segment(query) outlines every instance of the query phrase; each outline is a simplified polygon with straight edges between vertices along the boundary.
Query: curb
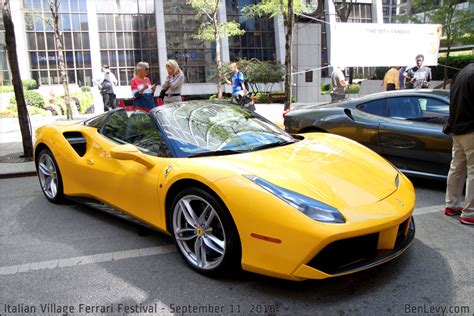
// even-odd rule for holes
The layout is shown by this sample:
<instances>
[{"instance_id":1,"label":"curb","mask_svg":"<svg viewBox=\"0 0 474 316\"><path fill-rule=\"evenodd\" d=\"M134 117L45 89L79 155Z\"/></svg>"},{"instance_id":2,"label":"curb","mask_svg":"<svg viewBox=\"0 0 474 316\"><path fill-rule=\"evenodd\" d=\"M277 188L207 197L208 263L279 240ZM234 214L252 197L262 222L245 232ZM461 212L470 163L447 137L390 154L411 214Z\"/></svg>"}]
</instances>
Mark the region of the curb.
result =
<instances>
[{"instance_id":1,"label":"curb","mask_svg":"<svg viewBox=\"0 0 474 316\"><path fill-rule=\"evenodd\" d=\"M0 174L0 179L6 179L15 178L26 177L37 176L37 172L35 171L25 171L27 172L22 172L10 173Z\"/></svg>"}]
</instances>

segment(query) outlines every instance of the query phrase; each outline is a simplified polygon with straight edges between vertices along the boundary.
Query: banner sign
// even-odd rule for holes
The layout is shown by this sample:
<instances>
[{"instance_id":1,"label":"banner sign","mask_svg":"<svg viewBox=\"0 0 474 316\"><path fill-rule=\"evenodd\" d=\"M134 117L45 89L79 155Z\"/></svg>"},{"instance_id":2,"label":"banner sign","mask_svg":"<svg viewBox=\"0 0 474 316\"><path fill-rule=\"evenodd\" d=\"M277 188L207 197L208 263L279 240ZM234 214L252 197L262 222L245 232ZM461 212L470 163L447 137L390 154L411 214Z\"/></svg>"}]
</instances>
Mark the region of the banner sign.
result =
<instances>
[{"instance_id":1,"label":"banner sign","mask_svg":"<svg viewBox=\"0 0 474 316\"><path fill-rule=\"evenodd\" d=\"M424 65L429 66L437 65L439 46L442 29L441 25L433 24L384 24L362 23L336 23L331 29L331 47L330 64L334 66L353 67L412 66L416 64L415 57L419 54L424 54Z\"/></svg>"}]
</instances>

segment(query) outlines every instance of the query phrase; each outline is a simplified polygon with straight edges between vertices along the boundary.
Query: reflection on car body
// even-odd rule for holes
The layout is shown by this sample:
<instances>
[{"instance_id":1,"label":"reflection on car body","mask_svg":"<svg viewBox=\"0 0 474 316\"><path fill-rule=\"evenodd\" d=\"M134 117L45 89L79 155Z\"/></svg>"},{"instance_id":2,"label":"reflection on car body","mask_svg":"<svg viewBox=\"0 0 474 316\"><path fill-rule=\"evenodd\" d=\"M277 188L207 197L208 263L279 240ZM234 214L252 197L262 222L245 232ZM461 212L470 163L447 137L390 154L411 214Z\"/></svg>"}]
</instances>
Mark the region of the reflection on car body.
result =
<instances>
[{"instance_id":1,"label":"reflection on car body","mask_svg":"<svg viewBox=\"0 0 474 316\"><path fill-rule=\"evenodd\" d=\"M443 90L423 90L403 90L378 93L359 98L321 106L305 106L289 112L285 115L285 128L289 133L322 132L329 132L350 138L372 149L388 159L403 172L412 175L435 178L446 178L451 158L451 138L442 133L442 127L449 115L449 91Z\"/></svg>"}]
</instances>

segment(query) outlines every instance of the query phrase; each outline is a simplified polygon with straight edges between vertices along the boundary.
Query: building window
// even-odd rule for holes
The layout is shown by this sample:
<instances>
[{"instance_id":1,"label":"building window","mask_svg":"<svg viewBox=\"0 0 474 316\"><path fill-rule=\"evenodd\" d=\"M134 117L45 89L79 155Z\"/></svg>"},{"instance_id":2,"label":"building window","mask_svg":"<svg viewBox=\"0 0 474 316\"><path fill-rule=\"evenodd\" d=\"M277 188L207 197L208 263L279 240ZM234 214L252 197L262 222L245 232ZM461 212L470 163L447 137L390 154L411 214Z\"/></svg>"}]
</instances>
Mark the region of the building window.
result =
<instances>
[{"instance_id":1,"label":"building window","mask_svg":"<svg viewBox=\"0 0 474 316\"><path fill-rule=\"evenodd\" d=\"M215 50L215 43L202 41L195 38L202 21L196 18L196 12L186 1L180 0L168 0L163 2L164 6L167 50L168 58L176 60L183 72L188 83L199 83L214 82L213 76L215 72L215 61L216 57Z\"/></svg>"},{"instance_id":2,"label":"building window","mask_svg":"<svg viewBox=\"0 0 474 316\"><path fill-rule=\"evenodd\" d=\"M10 81L10 77L8 65L7 60L6 41L5 40L5 31L3 22L3 18L0 14L0 86L7 85L11 83Z\"/></svg>"},{"instance_id":3,"label":"building window","mask_svg":"<svg viewBox=\"0 0 474 316\"><path fill-rule=\"evenodd\" d=\"M274 22L272 18L266 17L257 17L246 19L243 17L241 13L244 6L258 3L258 0L226 0L227 21L232 21L240 23L242 29L246 31L243 36L236 36L229 39L229 50L230 60L234 61L238 59L249 59L256 58L260 60L276 60L275 34L274 27Z\"/></svg>"},{"instance_id":4,"label":"building window","mask_svg":"<svg viewBox=\"0 0 474 316\"><path fill-rule=\"evenodd\" d=\"M141 61L149 62L150 69L148 76L153 83L159 83L159 66L155 12L153 0L136 0L126 1L104 0L96 2L101 60L101 64L106 64L110 66L111 71L115 74L120 85L129 85L130 80L133 78L136 64Z\"/></svg>"},{"instance_id":5,"label":"building window","mask_svg":"<svg viewBox=\"0 0 474 316\"><path fill-rule=\"evenodd\" d=\"M312 82L313 82L313 71L311 70L309 70L305 72L305 82L309 83Z\"/></svg>"},{"instance_id":6,"label":"building window","mask_svg":"<svg viewBox=\"0 0 474 316\"><path fill-rule=\"evenodd\" d=\"M352 23L372 23L372 6L371 4L361 3L354 3L349 17L347 22ZM340 18L337 16L336 18L337 22L341 22Z\"/></svg>"},{"instance_id":7,"label":"building window","mask_svg":"<svg viewBox=\"0 0 474 316\"><path fill-rule=\"evenodd\" d=\"M61 82L58 57L56 43L51 22L51 13L48 4L48 0L23 0L23 4L25 9L25 15L26 34L30 65L32 76L39 84L60 84ZM86 0L62 0L59 10L59 29L62 34L64 49L64 60L66 64L68 79L69 83L75 83L81 86L85 85L92 86L91 58L87 16Z\"/></svg>"}]
</instances>

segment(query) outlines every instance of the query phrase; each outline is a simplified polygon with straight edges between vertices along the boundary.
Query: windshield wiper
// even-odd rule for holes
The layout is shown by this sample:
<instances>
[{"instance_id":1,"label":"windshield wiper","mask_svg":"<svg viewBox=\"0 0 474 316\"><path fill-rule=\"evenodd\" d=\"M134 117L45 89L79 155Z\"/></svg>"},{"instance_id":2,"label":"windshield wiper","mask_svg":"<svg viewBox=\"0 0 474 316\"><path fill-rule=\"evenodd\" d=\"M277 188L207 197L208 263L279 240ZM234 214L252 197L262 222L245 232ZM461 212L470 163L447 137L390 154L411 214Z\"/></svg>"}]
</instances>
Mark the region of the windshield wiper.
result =
<instances>
[{"instance_id":1,"label":"windshield wiper","mask_svg":"<svg viewBox=\"0 0 474 316\"><path fill-rule=\"evenodd\" d=\"M297 141L279 141L277 142L266 144L259 146L255 147L248 151L253 151L270 148L275 147L284 146L293 143Z\"/></svg>"},{"instance_id":2,"label":"windshield wiper","mask_svg":"<svg viewBox=\"0 0 474 316\"><path fill-rule=\"evenodd\" d=\"M202 152L190 155L189 158L195 157L212 156L229 155L234 154L238 154L243 152L241 151L233 150L225 149L227 150L222 150L212 151Z\"/></svg>"}]
</instances>

